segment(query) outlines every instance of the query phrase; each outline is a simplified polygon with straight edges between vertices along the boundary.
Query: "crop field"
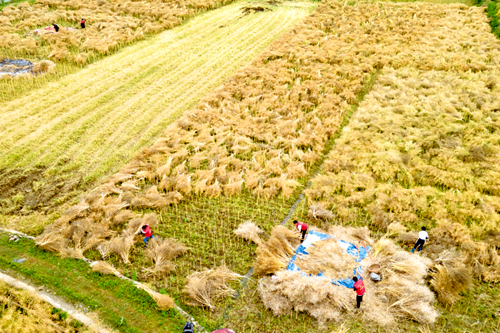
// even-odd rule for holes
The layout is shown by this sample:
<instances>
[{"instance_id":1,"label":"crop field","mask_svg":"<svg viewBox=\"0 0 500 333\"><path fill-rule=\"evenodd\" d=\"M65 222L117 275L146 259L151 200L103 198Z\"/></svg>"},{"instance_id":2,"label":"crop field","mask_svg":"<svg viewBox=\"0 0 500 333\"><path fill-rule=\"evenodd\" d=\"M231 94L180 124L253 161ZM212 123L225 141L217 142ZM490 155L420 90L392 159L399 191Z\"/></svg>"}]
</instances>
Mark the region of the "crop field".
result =
<instances>
[{"instance_id":1,"label":"crop field","mask_svg":"<svg viewBox=\"0 0 500 333\"><path fill-rule=\"evenodd\" d=\"M42 58L49 58L57 61L70 62L81 64L91 62L100 55L107 55L125 45L143 39L147 34L156 33L179 25L186 19L196 14L228 4L233 1L137 1L124 3L120 1L112 1L38 0L33 3L27 2L20 3L16 6L7 6L0 12L0 53L1 57L17 58L21 57ZM56 34L44 28L56 22L62 31ZM80 29L80 19L86 20L86 29Z\"/></svg>"},{"instance_id":2,"label":"crop field","mask_svg":"<svg viewBox=\"0 0 500 333\"><path fill-rule=\"evenodd\" d=\"M500 43L492 33L484 8L460 4L404 3L325 0L311 14L313 2L238 2L199 16L181 26L142 41L20 97L0 104L0 170L4 170L1 224L37 236L36 245L66 258L99 262L94 271L126 277L170 298L208 329L227 326L238 332L353 332L394 331L421 332L498 331L500 199L499 139ZM411 295L383 295L394 300L384 309L391 318L377 318L376 308L356 312L347 307L333 314L291 305L289 313L275 316L271 310L285 307L264 301L262 285L276 283L262 271L263 254L274 238L285 244L294 237L274 227L295 218L326 230L342 226L367 227L379 249L390 245L394 252L385 263L395 267L391 274L403 274L418 258L403 251L414 243L419 226L428 226L431 239L418 259L425 275L413 280ZM234 231L251 220L259 227L245 241ZM145 246L137 231L145 222L152 227L155 237ZM315 295L301 279L288 292L304 297ZM424 296L405 309L401 304L416 294ZM425 302L428 317L412 317ZM247 281L243 277L253 265L257 273ZM396 256L414 262L398 267Z\"/></svg>"},{"instance_id":3,"label":"crop field","mask_svg":"<svg viewBox=\"0 0 500 333\"><path fill-rule=\"evenodd\" d=\"M3 282L0 282L0 329L2 332L23 333L48 332L46 333L69 332L73 333L82 332L89 332L89 330L63 312L59 311L37 297L32 295L26 291L20 290L10 287Z\"/></svg>"},{"instance_id":4,"label":"crop field","mask_svg":"<svg viewBox=\"0 0 500 333\"><path fill-rule=\"evenodd\" d=\"M5 214L20 210L27 212L45 207L47 212L74 197L106 175L115 172L142 147L149 145L185 110L196 105L201 98L220 84L234 71L247 63L273 40L308 13L309 5L296 4L279 6L272 10L245 15L241 10L250 4L244 3L225 7L192 20L187 24L135 45L95 64L15 100L0 104L2 123L0 128L1 152L0 169L2 173L2 209ZM34 230L28 221L24 230Z\"/></svg>"}]
</instances>

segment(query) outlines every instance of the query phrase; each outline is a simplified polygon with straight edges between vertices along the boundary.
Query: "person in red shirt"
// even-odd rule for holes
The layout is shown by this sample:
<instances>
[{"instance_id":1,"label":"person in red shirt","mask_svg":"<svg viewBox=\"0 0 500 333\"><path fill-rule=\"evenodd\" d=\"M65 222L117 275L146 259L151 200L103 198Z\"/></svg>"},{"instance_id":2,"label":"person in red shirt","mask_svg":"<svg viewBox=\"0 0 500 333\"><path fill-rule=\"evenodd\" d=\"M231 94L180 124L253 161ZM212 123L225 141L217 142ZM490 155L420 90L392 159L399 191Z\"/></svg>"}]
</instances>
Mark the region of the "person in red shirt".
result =
<instances>
[{"instance_id":1,"label":"person in red shirt","mask_svg":"<svg viewBox=\"0 0 500 333\"><path fill-rule=\"evenodd\" d=\"M81 29L85 29L85 20L83 19L82 18L80 23Z\"/></svg>"},{"instance_id":2,"label":"person in red shirt","mask_svg":"<svg viewBox=\"0 0 500 333\"><path fill-rule=\"evenodd\" d=\"M363 280L360 276L359 280L357 276L355 276L351 279L355 282L354 285L354 290L355 290L357 295L356 298L357 304L357 308L361 308L360 307L364 293L365 293L365 287L363 281Z\"/></svg>"},{"instance_id":3,"label":"person in red shirt","mask_svg":"<svg viewBox=\"0 0 500 333\"><path fill-rule=\"evenodd\" d=\"M145 237L144 240L145 245L143 246L146 247L147 245L147 243L150 238L154 238L152 231L149 225L146 224L141 227L141 232L144 236Z\"/></svg>"},{"instance_id":4,"label":"person in red shirt","mask_svg":"<svg viewBox=\"0 0 500 333\"><path fill-rule=\"evenodd\" d=\"M302 235L302 242L304 241L306 233L308 228L307 224L303 222L299 222L296 220L294 220L293 223L295 227L295 230L301 233Z\"/></svg>"}]
</instances>

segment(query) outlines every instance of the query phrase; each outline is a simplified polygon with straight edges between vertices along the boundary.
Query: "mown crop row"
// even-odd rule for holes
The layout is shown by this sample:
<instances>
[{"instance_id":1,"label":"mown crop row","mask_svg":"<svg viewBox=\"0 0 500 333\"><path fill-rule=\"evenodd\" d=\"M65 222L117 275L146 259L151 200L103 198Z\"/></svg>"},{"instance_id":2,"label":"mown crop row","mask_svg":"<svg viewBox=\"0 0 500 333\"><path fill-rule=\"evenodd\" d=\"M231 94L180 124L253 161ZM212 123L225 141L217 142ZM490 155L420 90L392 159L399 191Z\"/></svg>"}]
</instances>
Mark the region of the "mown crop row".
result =
<instances>
[{"instance_id":1,"label":"mown crop row","mask_svg":"<svg viewBox=\"0 0 500 333\"><path fill-rule=\"evenodd\" d=\"M126 2L115 0L106 1L98 0L85 1L69 0L38 0L32 6L27 2L5 7L0 13L0 54L4 57L17 58L21 57L38 58L48 57L54 60L74 62L78 64L84 64L92 61L96 56L108 54L126 44L143 39L146 34L156 33L178 25L185 19L199 12L209 10L232 2L232 0L198 1L183 0L173 1L130 1ZM60 26L60 32L54 33L43 29L56 23ZM79 24L81 19L86 20L86 28L81 30Z\"/></svg>"}]
</instances>

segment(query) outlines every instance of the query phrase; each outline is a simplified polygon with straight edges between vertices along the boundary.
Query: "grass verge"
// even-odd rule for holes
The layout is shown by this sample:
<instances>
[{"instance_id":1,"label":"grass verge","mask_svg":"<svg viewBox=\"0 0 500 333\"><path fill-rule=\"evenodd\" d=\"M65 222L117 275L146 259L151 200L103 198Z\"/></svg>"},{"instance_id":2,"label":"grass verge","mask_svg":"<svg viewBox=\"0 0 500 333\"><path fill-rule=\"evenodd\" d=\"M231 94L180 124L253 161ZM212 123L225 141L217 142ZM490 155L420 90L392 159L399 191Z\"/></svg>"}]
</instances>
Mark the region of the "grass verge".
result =
<instances>
[{"instance_id":1,"label":"grass verge","mask_svg":"<svg viewBox=\"0 0 500 333\"><path fill-rule=\"evenodd\" d=\"M0 269L12 275L22 279L27 279L34 285L41 286L73 303L79 304L89 311L96 312L103 321L113 328L121 332L177 332L182 330L184 321L175 310L163 311L157 310L156 304L145 291L139 290L128 281L124 281L112 276L102 276L97 273L93 273L86 263L78 260L61 258L36 247L33 241L22 239L16 242L9 242L7 234L0 234ZM15 263L12 259L25 258L23 263Z\"/></svg>"}]
</instances>

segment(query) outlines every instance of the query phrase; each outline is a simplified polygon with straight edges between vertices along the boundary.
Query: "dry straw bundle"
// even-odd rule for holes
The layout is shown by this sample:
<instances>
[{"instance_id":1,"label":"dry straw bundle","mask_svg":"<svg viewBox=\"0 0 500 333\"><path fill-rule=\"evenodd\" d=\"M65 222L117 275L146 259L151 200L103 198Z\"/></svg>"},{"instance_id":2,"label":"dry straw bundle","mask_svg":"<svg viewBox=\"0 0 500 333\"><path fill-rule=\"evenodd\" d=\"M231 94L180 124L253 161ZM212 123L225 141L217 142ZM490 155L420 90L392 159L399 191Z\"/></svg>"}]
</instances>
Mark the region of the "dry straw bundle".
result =
<instances>
[{"instance_id":1,"label":"dry straw bundle","mask_svg":"<svg viewBox=\"0 0 500 333\"><path fill-rule=\"evenodd\" d=\"M234 234L238 236L239 237L246 239L253 242L258 245L262 244L262 240L259 235L263 233L264 231L257 226L256 224L251 221L247 221L241 224L240 224L236 230L234 230Z\"/></svg>"},{"instance_id":2,"label":"dry straw bundle","mask_svg":"<svg viewBox=\"0 0 500 333\"><path fill-rule=\"evenodd\" d=\"M146 256L150 258L154 263L154 267L146 269L146 273L157 278L161 278L174 269L172 260L186 252L188 248L173 238L163 239L156 237L149 241L146 251Z\"/></svg>"},{"instance_id":3,"label":"dry straw bundle","mask_svg":"<svg viewBox=\"0 0 500 333\"><path fill-rule=\"evenodd\" d=\"M187 277L187 283L182 291L188 299L188 303L194 306L198 306L207 307L211 309L215 308L214 304L217 300L225 297L234 295L234 290L229 285L230 282L239 280L242 276L233 272L224 266L200 272L194 272Z\"/></svg>"},{"instance_id":4,"label":"dry straw bundle","mask_svg":"<svg viewBox=\"0 0 500 333\"><path fill-rule=\"evenodd\" d=\"M174 301L170 296L163 294L161 294L155 291L149 287L141 283L135 283L136 287L147 292L155 301L157 305L160 310L168 310L174 307L175 307L175 305Z\"/></svg>"},{"instance_id":5,"label":"dry straw bundle","mask_svg":"<svg viewBox=\"0 0 500 333\"><path fill-rule=\"evenodd\" d=\"M111 265L104 261L98 261L91 264L92 270L94 272L98 272L104 274L110 274L119 277L121 276L121 273L115 268Z\"/></svg>"},{"instance_id":6,"label":"dry straw bundle","mask_svg":"<svg viewBox=\"0 0 500 333\"><path fill-rule=\"evenodd\" d=\"M286 267L300 241L300 235L291 231L283 226L279 225L274 227L268 240L258 245L257 252L257 257L253 265L256 276L261 276L277 272Z\"/></svg>"},{"instance_id":7,"label":"dry straw bundle","mask_svg":"<svg viewBox=\"0 0 500 333\"><path fill-rule=\"evenodd\" d=\"M353 258L337 247L337 239L316 242L308 249L309 255L300 257L295 262L305 273L316 274L323 271L323 277L302 275L301 272L278 271L272 276L266 276L259 281L259 293L266 307L273 310L276 315L284 315L296 311L307 312L322 324L332 320L338 321L351 309L355 308L355 295L353 291L345 287L332 284L331 280L350 278L353 273L353 268L360 264L353 263ZM373 321L382 326L393 325L397 320L406 319L424 323L433 323L437 317L437 312L433 307L434 295L424 283L431 260L414 255L400 249L391 240L384 238L376 242L371 239L366 229L345 228L337 226L333 229L332 236L339 237L350 237L363 235L364 242L373 243L372 254L373 258L382 268L381 273L383 280L377 284L373 282L364 274L366 292L362 309L366 320ZM367 272L372 260L367 258L361 261L362 272Z\"/></svg>"}]
</instances>

